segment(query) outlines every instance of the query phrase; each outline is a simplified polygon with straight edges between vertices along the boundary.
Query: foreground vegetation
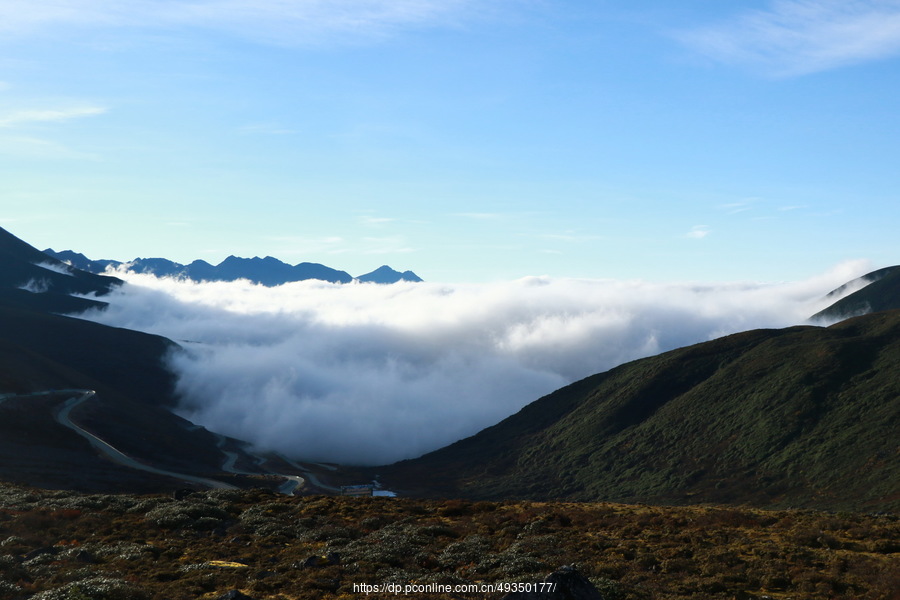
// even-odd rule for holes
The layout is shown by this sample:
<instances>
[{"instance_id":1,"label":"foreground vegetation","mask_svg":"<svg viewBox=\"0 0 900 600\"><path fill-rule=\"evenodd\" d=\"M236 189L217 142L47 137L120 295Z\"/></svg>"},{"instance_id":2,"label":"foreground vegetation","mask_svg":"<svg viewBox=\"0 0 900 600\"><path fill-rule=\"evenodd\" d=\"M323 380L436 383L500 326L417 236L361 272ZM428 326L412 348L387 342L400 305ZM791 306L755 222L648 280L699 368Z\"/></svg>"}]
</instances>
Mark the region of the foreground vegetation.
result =
<instances>
[{"instance_id":1,"label":"foreground vegetation","mask_svg":"<svg viewBox=\"0 0 900 600\"><path fill-rule=\"evenodd\" d=\"M892 600L900 586L900 523L895 516L707 507L659 507L598 503L475 502L385 498L285 497L264 490L199 492L186 497L80 494L75 492L34 490L7 486L0 489L0 600L121 600L241 597L233 589L257 600L365 597L354 590L354 584L417 583L537 582L561 565L575 564L609 600L711 598L815 598ZM502 594L425 594L429 598L500 598Z\"/></svg>"}]
</instances>

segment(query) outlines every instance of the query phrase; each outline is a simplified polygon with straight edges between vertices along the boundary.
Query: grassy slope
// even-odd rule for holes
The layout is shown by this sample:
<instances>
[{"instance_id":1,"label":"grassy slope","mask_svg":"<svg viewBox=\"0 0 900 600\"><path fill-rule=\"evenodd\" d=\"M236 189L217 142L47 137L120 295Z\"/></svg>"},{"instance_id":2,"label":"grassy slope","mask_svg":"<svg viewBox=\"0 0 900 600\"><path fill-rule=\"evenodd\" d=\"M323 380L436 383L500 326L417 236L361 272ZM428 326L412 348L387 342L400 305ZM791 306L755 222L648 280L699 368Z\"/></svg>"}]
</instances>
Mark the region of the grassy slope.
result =
<instances>
[{"instance_id":1,"label":"grassy slope","mask_svg":"<svg viewBox=\"0 0 900 600\"><path fill-rule=\"evenodd\" d=\"M895 266L878 270L868 274L860 279L872 281L865 287L836 302L812 317L814 320L833 321L871 312L900 309L900 266ZM842 286L830 294L838 294L847 286Z\"/></svg>"},{"instance_id":2,"label":"grassy slope","mask_svg":"<svg viewBox=\"0 0 900 600\"><path fill-rule=\"evenodd\" d=\"M666 502L720 502L852 509L900 507L900 457L896 434L900 426L900 310L857 318L828 328L803 327L745 332L630 363L571 385L537 401L497 425L422 458L378 469L386 485L421 493L458 494L474 498L519 498Z\"/></svg>"}]
</instances>

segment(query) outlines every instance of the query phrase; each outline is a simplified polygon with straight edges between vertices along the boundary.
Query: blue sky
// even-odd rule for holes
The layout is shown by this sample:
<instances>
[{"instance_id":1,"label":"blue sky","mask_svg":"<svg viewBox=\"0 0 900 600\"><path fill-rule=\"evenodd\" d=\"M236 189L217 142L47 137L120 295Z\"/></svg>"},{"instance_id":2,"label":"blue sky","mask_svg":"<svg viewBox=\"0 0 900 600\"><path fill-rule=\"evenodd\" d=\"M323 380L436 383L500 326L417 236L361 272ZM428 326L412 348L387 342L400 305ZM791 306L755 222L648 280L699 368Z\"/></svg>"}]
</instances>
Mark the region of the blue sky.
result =
<instances>
[{"instance_id":1,"label":"blue sky","mask_svg":"<svg viewBox=\"0 0 900 600\"><path fill-rule=\"evenodd\" d=\"M158 1L60 0L51 4L0 0L0 225L36 246L78 250L96 259L163 256L184 262L200 258L216 263L230 254L319 262L359 275L386 263L433 281L491 281L528 276L710 281L800 279L847 259L869 258L874 268L900 262L897 155L900 144L900 2L893 0L668 1L420 0L176 0Z\"/></svg>"}]
</instances>

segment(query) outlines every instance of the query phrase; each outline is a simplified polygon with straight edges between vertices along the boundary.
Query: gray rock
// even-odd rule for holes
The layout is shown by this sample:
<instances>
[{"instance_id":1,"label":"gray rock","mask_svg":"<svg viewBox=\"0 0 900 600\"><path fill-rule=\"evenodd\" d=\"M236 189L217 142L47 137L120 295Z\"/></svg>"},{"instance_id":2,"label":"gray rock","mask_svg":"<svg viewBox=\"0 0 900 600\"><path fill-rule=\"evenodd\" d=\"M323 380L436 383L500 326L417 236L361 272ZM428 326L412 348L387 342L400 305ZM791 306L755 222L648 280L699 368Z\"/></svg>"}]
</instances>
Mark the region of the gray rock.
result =
<instances>
[{"instance_id":1,"label":"gray rock","mask_svg":"<svg viewBox=\"0 0 900 600\"><path fill-rule=\"evenodd\" d=\"M221 595L215 600L254 600L253 598L243 593L236 589L233 589Z\"/></svg>"},{"instance_id":2,"label":"gray rock","mask_svg":"<svg viewBox=\"0 0 900 600\"><path fill-rule=\"evenodd\" d=\"M522 592L515 592L505 595L501 600L604 600L603 596L588 579L578 572L574 566L565 566L552 573L544 579L544 583L552 584L552 591L549 589L540 591Z\"/></svg>"}]
</instances>

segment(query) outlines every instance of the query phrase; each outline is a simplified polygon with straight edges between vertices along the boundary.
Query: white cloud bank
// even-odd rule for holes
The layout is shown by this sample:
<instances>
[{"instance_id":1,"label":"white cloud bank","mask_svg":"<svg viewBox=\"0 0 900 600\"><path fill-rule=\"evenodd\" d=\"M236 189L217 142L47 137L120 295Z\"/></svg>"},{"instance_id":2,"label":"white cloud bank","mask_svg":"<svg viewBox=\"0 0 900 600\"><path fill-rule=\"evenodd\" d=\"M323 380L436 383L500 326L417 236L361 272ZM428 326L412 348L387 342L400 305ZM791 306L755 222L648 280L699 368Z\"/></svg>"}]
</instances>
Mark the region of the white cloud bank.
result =
<instances>
[{"instance_id":1,"label":"white cloud bank","mask_svg":"<svg viewBox=\"0 0 900 600\"><path fill-rule=\"evenodd\" d=\"M777 0L770 3L770 9L746 12L728 22L687 32L679 37L690 46L719 61L759 67L770 73L781 76L802 75L900 54L900 2L896 0Z\"/></svg>"},{"instance_id":2,"label":"white cloud bank","mask_svg":"<svg viewBox=\"0 0 900 600\"><path fill-rule=\"evenodd\" d=\"M130 283L112 295L108 311L89 317L104 323L161 334L180 342L187 350L172 357L184 416L209 428L301 459L378 465L426 453L490 426L537 398L575 380L637 358L750 328L787 326L800 323L828 304L821 296L867 270L865 263L855 261L804 282L773 285L749 284L657 284L639 281L583 280L536 278L482 285L400 284L389 285L298 282L270 289L245 282L200 284L125 274Z\"/></svg>"}]
</instances>

